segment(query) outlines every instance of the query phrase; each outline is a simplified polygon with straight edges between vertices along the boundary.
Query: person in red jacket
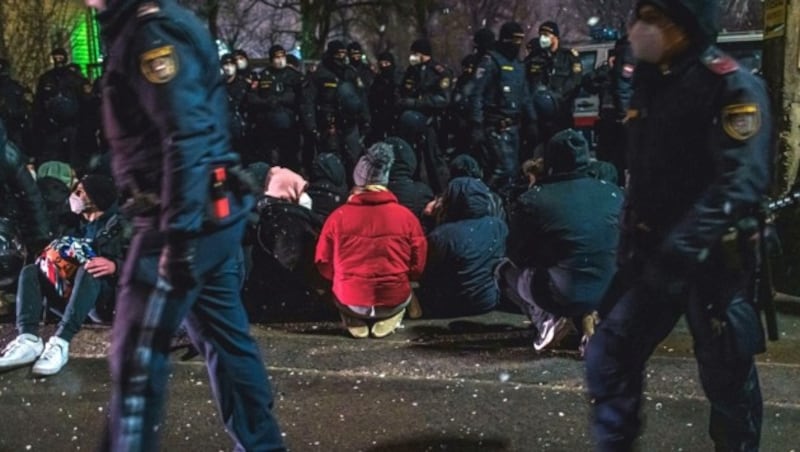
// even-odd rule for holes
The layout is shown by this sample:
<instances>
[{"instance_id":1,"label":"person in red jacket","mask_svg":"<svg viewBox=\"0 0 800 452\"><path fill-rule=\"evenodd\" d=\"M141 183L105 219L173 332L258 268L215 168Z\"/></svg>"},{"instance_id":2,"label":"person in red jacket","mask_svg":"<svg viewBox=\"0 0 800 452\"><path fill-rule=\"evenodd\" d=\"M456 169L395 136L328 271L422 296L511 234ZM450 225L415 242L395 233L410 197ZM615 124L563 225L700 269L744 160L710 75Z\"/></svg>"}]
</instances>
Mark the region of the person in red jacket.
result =
<instances>
[{"instance_id":1,"label":"person in red jacket","mask_svg":"<svg viewBox=\"0 0 800 452\"><path fill-rule=\"evenodd\" d=\"M413 296L410 282L419 279L424 269L427 252L427 242L419 220L410 210L399 204L397 198L386 187L394 158L391 146L380 142L372 146L358 162L353 173L356 186L347 203L331 213L324 225L317 245L315 261L322 276L333 281L333 294L345 327L354 338L383 337L396 331Z\"/></svg>"}]
</instances>

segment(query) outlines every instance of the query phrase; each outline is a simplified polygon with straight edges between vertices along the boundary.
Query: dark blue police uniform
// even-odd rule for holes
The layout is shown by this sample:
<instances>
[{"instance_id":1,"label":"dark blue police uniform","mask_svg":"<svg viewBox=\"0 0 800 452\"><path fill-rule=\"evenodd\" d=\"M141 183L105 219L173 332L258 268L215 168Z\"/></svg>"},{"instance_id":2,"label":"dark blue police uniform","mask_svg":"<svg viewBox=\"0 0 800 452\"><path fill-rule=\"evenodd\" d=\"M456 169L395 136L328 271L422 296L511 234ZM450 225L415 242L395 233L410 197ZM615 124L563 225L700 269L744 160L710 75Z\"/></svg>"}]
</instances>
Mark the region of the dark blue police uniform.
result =
<instances>
[{"instance_id":1,"label":"dark blue police uniform","mask_svg":"<svg viewBox=\"0 0 800 452\"><path fill-rule=\"evenodd\" d=\"M112 151L113 171L134 221L134 235L121 277L110 359L113 379L108 448L117 451L158 451L158 433L168 381L168 361L170 338L183 321L195 346L205 358L212 387L224 424L237 444L236 450L259 451L284 450L278 425L271 411L273 399L260 352L248 332L249 324L239 296L243 276L241 242L246 214L253 200L237 187L234 167L239 159L230 149L226 90L219 71L216 47L201 22L173 1L110 0L99 18L109 54L103 90L105 131Z\"/></svg>"},{"instance_id":2,"label":"dark blue police uniform","mask_svg":"<svg viewBox=\"0 0 800 452\"><path fill-rule=\"evenodd\" d=\"M638 416L642 397L645 363L657 345L667 336L684 313L693 337L701 384L711 404L710 434L718 450L758 451L762 416L762 400L753 356L764 350L764 337L757 311L751 302L752 247L747 236L737 242L724 240L729 231L754 212L769 187L771 172L771 124L767 94L764 85L717 48L699 46L694 36L693 45L666 70L641 62L637 68L629 119L631 139L630 178L620 250L621 271L630 277L630 286L605 315L588 346L586 358L588 387L594 406L593 428L598 451L630 451L641 425ZM708 40L698 42L713 42L713 29L705 19L716 3L684 0L677 2L649 1L676 17L690 33L707 32Z\"/></svg>"}]
</instances>

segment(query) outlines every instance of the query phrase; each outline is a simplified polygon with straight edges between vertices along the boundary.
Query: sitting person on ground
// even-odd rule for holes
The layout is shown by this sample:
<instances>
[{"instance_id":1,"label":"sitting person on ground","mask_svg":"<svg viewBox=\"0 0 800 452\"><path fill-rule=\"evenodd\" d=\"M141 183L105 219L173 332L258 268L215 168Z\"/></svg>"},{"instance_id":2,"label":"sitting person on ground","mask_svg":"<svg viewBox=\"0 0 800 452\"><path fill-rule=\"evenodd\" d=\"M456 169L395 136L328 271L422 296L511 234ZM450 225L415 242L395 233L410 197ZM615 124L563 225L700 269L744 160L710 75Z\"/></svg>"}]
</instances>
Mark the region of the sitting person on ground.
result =
<instances>
[{"instance_id":1,"label":"sitting person on ground","mask_svg":"<svg viewBox=\"0 0 800 452\"><path fill-rule=\"evenodd\" d=\"M518 305L523 312L529 316L538 333L534 346L537 351L554 346L571 331L573 318L581 320L596 310L610 284L616 268L616 251L619 235L618 219L623 200L623 194L616 185L595 179L586 174L589 161L588 144L581 133L568 129L554 135L546 145L544 158L545 176L521 196L510 212L508 248L510 261L503 262L498 268L498 282L504 297Z\"/></svg>"},{"instance_id":2,"label":"sitting person on ground","mask_svg":"<svg viewBox=\"0 0 800 452\"><path fill-rule=\"evenodd\" d=\"M328 152L319 154L313 161L309 185L306 191L313 201L312 206L313 210L324 218L328 217L335 209L344 204L349 194L344 166L337 154Z\"/></svg>"},{"instance_id":3,"label":"sitting person on ground","mask_svg":"<svg viewBox=\"0 0 800 452\"><path fill-rule=\"evenodd\" d=\"M463 177L472 178L482 180L483 176L483 172L478 162L472 157L465 154L461 154L456 157L450 162L449 169L451 175L453 179ZM426 223L428 218L433 218L435 222L434 226L441 223L442 205L442 196L437 196L434 200L428 203L425 208L424 212ZM489 194L491 199L489 207L490 215L506 221L506 213L503 200L498 194L490 190Z\"/></svg>"},{"instance_id":4,"label":"sitting person on ground","mask_svg":"<svg viewBox=\"0 0 800 452\"><path fill-rule=\"evenodd\" d=\"M71 210L82 217L82 222L74 234L57 239L47 246L37 262L23 267L19 277L16 307L18 336L6 346L0 357L0 370L33 364L33 374L39 376L53 375L59 372L68 361L70 342L94 307L98 316L107 316L105 320L110 320L115 293L116 277L120 268L127 233L116 205L116 189L111 179L104 176L88 175L78 183L70 196ZM46 297L48 308L54 307L62 311L61 319L54 335L44 344L39 335L39 324Z\"/></svg>"},{"instance_id":5,"label":"sitting person on ground","mask_svg":"<svg viewBox=\"0 0 800 452\"><path fill-rule=\"evenodd\" d=\"M325 284L316 269L314 262L315 247L324 219L311 209L313 203L305 191L308 184L299 174L283 167L273 167L266 176L265 197L257 203L258 221L254 229L252 256L252 270L248 277L243 299L252 318L274 320L288 316L295 318L319 311L317 287L324 291Z\"/></svg>"},{"instance_id":6,"label":"sitting person on ground","mask_svg":"<svg viewBox=\"0 0 800 452\"><path fill-rule=\"evenodd\" d=\"M394 159L389 176L389 182L387 187L397 198L399 203L413 212L420 219L426 206L435 196L429 186L422 182L413 180L412 177L416 171L418 163L413 149L406 141L398 137L388 137L384 142L392 147L394 154Z\"/></svg>"},{"instance_id":7,"label":"sitting person on ground","mask_svg":"<svg viewBox=\"0 0 800 452\"><path fill-rule=\"evenodd\" d=\"M471 177L458 177L451 180L442 199L442 223L428 235L428 258L418 292L419 299L425 313L437 317L449 317L475 315L490 311L496 307L500 300L500 293L494 277L494 269L505 255L508 228L504 220L494 215L494 201L490 189L480 179Z\"/></svg>"},{"instance_id":8,"label":"sitting person on ground","mask_svg":"<svg viewBox=\"0 0 800 452\"><path fill-rule=\"evenodd\" d=\"M389 175L394 156L391 145L378 141L357 162L353 175L356 186L347 203L336 210L326 219L317 245L315 262L322 276L333 281L332 292L345 327L354 338L383 337L393 333L400 323L413 297L411 282L418 281L424 269L427 252L427 242L418 218L407 208L399 204L395 195L388 190Z\"/></svg>"}]
</instances>

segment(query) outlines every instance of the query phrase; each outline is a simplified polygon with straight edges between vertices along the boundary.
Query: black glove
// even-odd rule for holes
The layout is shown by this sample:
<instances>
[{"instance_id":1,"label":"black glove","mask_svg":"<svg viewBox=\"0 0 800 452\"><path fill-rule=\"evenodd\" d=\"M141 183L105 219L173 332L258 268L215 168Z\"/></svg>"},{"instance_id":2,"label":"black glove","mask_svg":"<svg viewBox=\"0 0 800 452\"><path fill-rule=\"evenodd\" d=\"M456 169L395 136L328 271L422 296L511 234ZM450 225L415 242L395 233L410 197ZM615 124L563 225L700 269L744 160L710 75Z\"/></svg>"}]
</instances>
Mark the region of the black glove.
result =
<instances>
[{"instance_id":1,"label":"black glove","mask_svg":"<svg viewBox=\"0 0 800 452\"><path fill-rule=\"evenodd\" d=\"M194 241L186 239L178 239L176 240L169 240L162 248L158 266L159 277L169 283L173 291L186 292L196 284L195 270L194 266L195 254L195 245Z\"/></svg>"}]
</instances>

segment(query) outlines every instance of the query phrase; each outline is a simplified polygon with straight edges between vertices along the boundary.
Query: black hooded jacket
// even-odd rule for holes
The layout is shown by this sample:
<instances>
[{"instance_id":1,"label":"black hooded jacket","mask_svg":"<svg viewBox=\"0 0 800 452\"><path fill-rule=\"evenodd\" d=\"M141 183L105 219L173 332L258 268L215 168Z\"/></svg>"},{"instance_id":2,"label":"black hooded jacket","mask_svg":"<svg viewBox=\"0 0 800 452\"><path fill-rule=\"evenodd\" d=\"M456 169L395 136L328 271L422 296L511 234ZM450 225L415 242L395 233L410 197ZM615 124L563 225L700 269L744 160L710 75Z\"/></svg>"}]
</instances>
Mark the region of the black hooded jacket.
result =
<instances>
[{"instance_id":1,"label":"black hooded jacket","mask_svg":"<svg viewBox=\"0 0 800 452\"><path fill-rule=\"evenodd\" d=\"M406 141L397 137L389 137L384 141L391 145L395 155L395 159L390 172L388 188L397 198L399 203L413 212L420 219L425 207L435 196L429 186L421 182L413 180L412 176L416 171L418 163L414 151Z\"/></svg>"},{"instance_id":2,"label":"black hooded jacket","mask_svg":"<svg viewBox=\"0 0 800 452\"><path fill-rule=\"evenodd\" d=\"M311 198L313 211L325 218L334 210L346 202L348 193L345 170L341 161L337 155L333 153L322 153L317 156L313 162L310 182L306 192Z\"/></svg>"}]
</instances>

